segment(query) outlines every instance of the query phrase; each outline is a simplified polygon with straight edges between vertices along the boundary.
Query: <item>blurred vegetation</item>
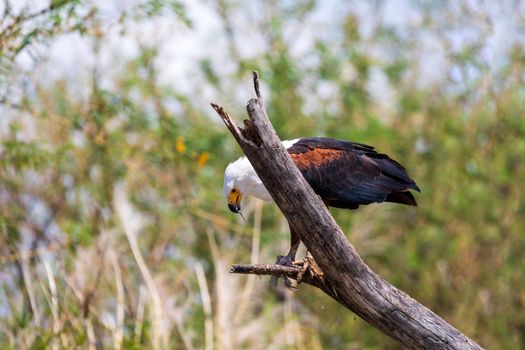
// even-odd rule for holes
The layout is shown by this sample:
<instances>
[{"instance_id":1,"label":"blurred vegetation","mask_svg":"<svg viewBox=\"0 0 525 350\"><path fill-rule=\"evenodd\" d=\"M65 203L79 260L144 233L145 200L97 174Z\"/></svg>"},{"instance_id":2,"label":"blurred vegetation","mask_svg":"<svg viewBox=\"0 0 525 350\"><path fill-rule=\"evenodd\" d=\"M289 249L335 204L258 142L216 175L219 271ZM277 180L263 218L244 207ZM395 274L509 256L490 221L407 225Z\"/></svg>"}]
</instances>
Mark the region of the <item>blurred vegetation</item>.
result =
<instances>
[{"instance_id":1,"label":"blurred vegetation","mask_svg":"<svg viewBox=\"0 0 525 350\"><path fill-rule=\"evenodd\" d=\"M162 82L162 44L140 41L134 54L105 66L95 59L85 79L39 79L20 62L29 60L39 68L56 39L76 35L86 42L94 57L102 56L106 41L132 36L133 28L165 20L178 24L178 30L192 36L203 20L187 9L184 1L133 1L131 6L113 9L110 20L96 4L79 1L52 1L46 9L4 5L0 33L0 255L0 347L4 349L75 348L298 349L398 349L402 347L315 289L302 285L297 292L270 289L267 279L227 275L232 262L270 262L287 248L289 231L277 207L252 200L245 209L246 225L227 210L222 193L222 174L226 164L241 155L237 145L206 103L219 102L241 120L252 68L261 71L270 117L282 139L315 134L369 143L403 163L422 189L418 209L389 204L367 206L354 212L334 209L333 214L367 263L384 278L411 295L488 349L525 349L525 275L522 268L525 249L525 121L525 47L517 39L500 63L488 64L486 59L491 31L490 11L446 2L411 4L420 20L403 30L377 19L371 24L351 6L335 16L325 39L316 35L313 44L300 52L297 43L317 30L307 25L322 2L285 1L255 2L251 6L224 0L200 3L218 18L228 64L222 67L211 44L199 61L198 89L188 92L185 79ZM446 60L440 79L421 83L429 62L419 55L427 35L439 38ZM251 24L262 37L255 55L242 53L240 19ZM454 43L462 23L476 32L458 48ZM385 79L379 94L372 87L378 76ZM373 4L377 13L385 11L386 1ZM179 64L177 55L170 64Z\"/></svg>"}]
</instances>

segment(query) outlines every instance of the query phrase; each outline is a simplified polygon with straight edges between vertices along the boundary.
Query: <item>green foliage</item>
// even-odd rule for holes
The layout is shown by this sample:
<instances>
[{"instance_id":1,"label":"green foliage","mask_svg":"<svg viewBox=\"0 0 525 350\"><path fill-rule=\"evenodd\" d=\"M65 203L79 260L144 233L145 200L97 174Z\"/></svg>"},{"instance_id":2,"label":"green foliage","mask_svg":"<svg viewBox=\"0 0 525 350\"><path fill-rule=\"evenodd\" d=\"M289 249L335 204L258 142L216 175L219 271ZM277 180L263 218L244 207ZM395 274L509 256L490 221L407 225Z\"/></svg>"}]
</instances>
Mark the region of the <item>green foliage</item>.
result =
<instances>
[{"instance_id":1,"label":"green foliage","mask_svg":"<svg viewBox=\"0 0 525 350\"><path fill-rule=\"evenodd\" d=\"M228 265L235 262L269 262L288 248L288 230L276 206L248 200L244 213L248 220L245 224L227 210L222 193L222 177L225 166L241 154L233 139L196 94L183 93L186 80L160 84L162 47L142 44L134 57L113 64L122 68L110 73L97 65L91 81L82 81L82 95L65 78L52 82L30 81L32 94L7 96L1 101L6 118L0 132L0 320L0 348L204 348L211 341L216 348L262 349L269 348L402 348L315 289L302 285L297 292L272 290L265 279L228 276ZM451 70L468 72L459 83L444 72L441 82L425 85L419 79L421 64L411 55L421 49L408 39L417 35L379 23L372 33L363 30L362 18L350 12L338 23L338 32L326 39L315 39L303 57L296 56L289 24L305 24L321 2L272 2L268 16L258 24L268 42L259 56L241 59L234 46L240 30L230 24L234 5L220 1L219 17L225 22L224 39L232 41L230 56L238 70L226 77L216 64L213 50L197 61L204 80L198 83L215 95L214 102L229 101L250 84L246 72L257 67L267 88L266 104L271 120L282 139L314 134L369 143L403 163L422 189L417 208L387 204L366 206L354 212L333 209L334 216L354 246L375 271L488 348L516 349L525 347L525 276L523 272L525 193L525 122L523 71L525 52L517 43L501 67L488 67L479 57L487 43L478 40L449 54ZM2 47L0 89L8 92L7 80L27 84L28 76L12 76L15 58L42 41L53 41L59 33L80 31L97 45L106 38L104 19L97 16L98 10L77 1L55 2L35 21L28 19L29 9L9 17L17 30L0 32ZM141 1L119 14L123 26L170 16L191 34L199 22L187 13L182 1ZM414 5L425 20L418 24L420 31L435 31L432 13L449 7L441 2L437 5ZM390 106L370 92L375 73L382 74L394 95ZM378 44L384 57L369 49L373 42ZM242 106L223 104L230 111L241 110Z\"/></svg>"}]
</instances>

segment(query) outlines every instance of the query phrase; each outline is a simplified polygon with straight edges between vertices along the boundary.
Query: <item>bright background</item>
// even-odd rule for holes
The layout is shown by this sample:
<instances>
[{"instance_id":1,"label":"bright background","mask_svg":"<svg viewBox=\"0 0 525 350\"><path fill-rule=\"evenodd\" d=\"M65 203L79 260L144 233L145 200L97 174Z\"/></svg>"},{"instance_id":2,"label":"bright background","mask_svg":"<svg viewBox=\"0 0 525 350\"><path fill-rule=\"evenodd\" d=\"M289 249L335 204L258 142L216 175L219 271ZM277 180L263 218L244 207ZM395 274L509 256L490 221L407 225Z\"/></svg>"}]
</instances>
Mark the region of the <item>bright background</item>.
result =
<instances>
[{"instance_id":1,"label":"bright background","mask_svg":"<svg viewBox=\"0 0 525 350\"><path fill-rule=\"evenodd\" d=\"M266 277L228 275L230 263L270 262L289 248L288 226L275 205L251 200L245 209L246 223L228 211L222 192L223 168L242 153L208 103L221 103L239 123L245 116L245 103L253 96L251 69L259 70L270 119L283 140L303 136L327 136L372 144L405 165L422 190L416 208L392 204L370 205L355 211L331 210L344 232L373 270L489 349L525 349L525 38L525 1L306 1L172 0L96 1L67 0L39 1L5 0L0 6L0 347L4 349L79 348L150 349L401 349L396 343L312 287L302 284L297 292L271 288Z\"/></svg>"}]
</instances>

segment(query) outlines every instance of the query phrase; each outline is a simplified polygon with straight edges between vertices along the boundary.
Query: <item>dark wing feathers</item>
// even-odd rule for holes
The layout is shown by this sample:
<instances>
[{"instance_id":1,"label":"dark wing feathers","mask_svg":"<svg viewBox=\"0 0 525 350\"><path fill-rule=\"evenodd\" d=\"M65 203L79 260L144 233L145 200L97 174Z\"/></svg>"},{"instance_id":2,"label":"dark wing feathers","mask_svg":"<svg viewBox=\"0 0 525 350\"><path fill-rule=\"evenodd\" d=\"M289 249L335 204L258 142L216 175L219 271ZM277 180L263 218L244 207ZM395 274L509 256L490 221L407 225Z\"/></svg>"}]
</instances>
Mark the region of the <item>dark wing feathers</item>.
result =
<instances>
[{"instance_id":1,"label":"dark wing feathers","mask_svg":"<svg viewBox=\"0 0 525 350\"><path fill-rule=\"evenodd\" d=\"M404 167L396 161L389 158L386 154L370 153L366 153L365 155L374 159L385 175L407 184L409 188L413 189L420 192L420 190L416 183L409 177Z\"/></svg>"},{"instance_id":2,"label":"dark wing feathers","mask_svg":"<svg viewBox=\"0 0 525 350\"><path fill-rule=\"evenodd\" d=\"M357 208L359 205L387 201L411 205L417 205L409 189L419 190L416 184L408 175L404 167L384 154L377 153L372 146L352 142L323 138L302 138L287 150L305 178L316 192L330 206L353 209Z\"/></svg>"}]
</instances>

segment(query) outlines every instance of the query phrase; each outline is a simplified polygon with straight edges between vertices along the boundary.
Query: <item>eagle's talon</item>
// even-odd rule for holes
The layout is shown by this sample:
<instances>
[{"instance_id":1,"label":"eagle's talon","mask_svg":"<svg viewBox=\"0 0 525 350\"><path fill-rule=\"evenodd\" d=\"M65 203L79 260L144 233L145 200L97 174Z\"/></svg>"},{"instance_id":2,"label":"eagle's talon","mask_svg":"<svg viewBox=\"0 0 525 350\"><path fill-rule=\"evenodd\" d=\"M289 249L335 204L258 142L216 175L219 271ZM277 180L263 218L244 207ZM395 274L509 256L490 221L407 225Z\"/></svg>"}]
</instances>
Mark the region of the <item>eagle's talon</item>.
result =
<instances>
[{"instance_id":1,"label":"eagle's talon","mask_svg":"<svg viewBox=\"0 0 525 350\"><path fill-rule=\"evenodd\" d=\"M291 257L287 255L288 256L284 256L278 255L280 256L277 256L276 264L278 265L291 267L293 265L293 261Z\"/></svg>"},{"instance_id":2,"label":"eagle's talon","mask_svg":"<svg viewBox=\"0 0 525 350\"><path fill-rule=\"evenodd\" d=\"M291 256L287 255L285 256L279 255L278 257L277 255L276 265L291 267L293 266L294 262ZM293 284L289 278L283 276L284 282L284 286L290 289L295 289L294 285ZM278 286L278 281L280 276L272 276L270 281L270 285L274 287Z\"/></svg>"},{"instance_id":3,"label":"eagle's talon","mask_svg":"<svg viewBox=\"0 0 525 350\"><path fill-rule=\"evenodd\" d=\"M291 279L287 277L283 277L284 279L284 286L289 289L292 290L297 290L297 289L296 285L295 287Z\"/></svg>"}]
</instances>

